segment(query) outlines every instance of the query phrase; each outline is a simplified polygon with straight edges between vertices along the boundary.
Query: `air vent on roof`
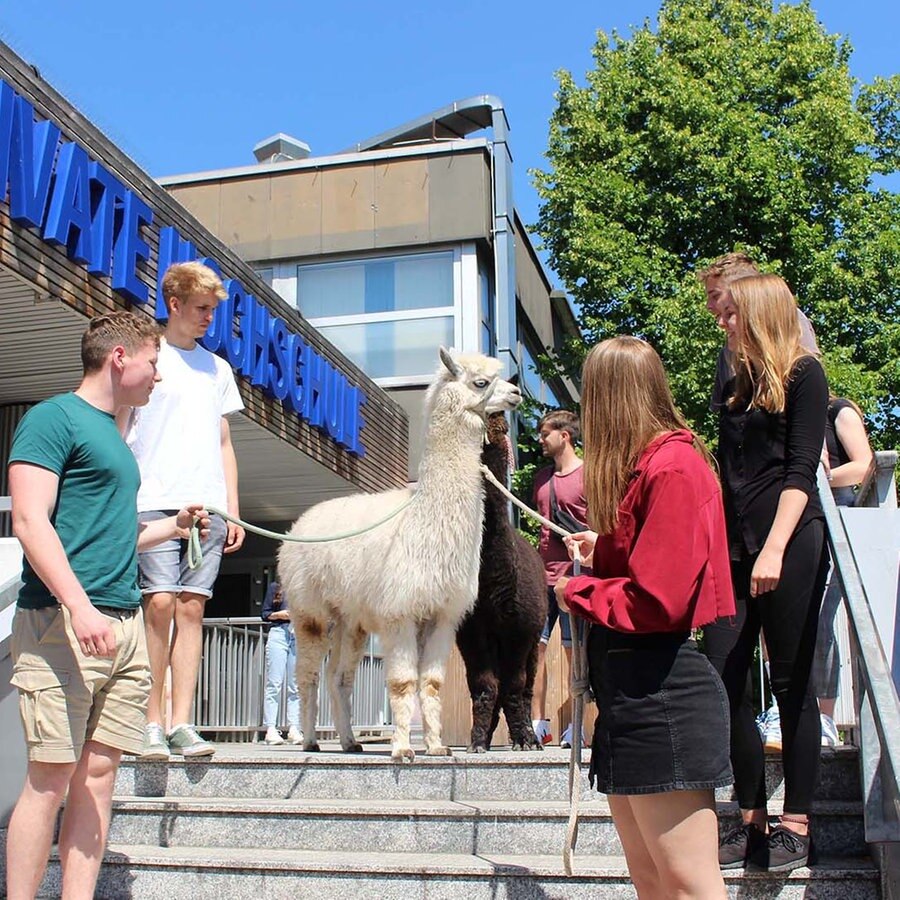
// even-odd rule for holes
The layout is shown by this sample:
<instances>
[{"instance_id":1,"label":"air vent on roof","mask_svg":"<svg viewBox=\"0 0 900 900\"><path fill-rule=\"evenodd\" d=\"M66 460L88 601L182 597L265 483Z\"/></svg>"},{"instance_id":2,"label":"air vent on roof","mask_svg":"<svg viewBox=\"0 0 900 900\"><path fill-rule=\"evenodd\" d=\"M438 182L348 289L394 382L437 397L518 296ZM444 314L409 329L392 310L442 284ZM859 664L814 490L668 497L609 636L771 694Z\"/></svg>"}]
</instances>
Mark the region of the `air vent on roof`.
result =
<instances>
[{"instance_id":1,"label":"air vent on roof","mask_svg":"<svg viewBox=\"0 0 900 900\"><path fill-rule=\"evenodd\" d=\"M254 146L253 153L259 163L270 163L284 161L304 159L310 157L310 149L309 145L297 139L283 133L278 133L261 141Z\"/></svg>"}]
</instances>

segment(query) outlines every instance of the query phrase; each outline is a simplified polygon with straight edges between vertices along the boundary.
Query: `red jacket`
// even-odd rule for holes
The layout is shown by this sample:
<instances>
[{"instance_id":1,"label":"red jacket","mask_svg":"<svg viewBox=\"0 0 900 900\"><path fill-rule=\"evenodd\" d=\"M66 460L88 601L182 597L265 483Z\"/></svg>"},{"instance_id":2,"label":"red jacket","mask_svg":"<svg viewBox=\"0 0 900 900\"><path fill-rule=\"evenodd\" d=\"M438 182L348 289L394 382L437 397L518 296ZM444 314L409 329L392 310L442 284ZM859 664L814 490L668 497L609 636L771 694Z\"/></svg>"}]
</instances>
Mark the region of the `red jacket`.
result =
<instances>
[{"instance_id":1,"label":"red jacket","mask_svg":"<svg viewBox=\"0 0 900 900\"><path fill-rule=\"evenodd\" d=\"M599 537L593 555L594 576L573 577L565 587L565 600L572 611L618 632L641 633L686 631L735 612L722 498L719 484L706 462L692 447L692 434L682 430L662 435L649 444L638 461L633 478L618 509L618 525L613 533Z\"/></svg>"}]
</instances>

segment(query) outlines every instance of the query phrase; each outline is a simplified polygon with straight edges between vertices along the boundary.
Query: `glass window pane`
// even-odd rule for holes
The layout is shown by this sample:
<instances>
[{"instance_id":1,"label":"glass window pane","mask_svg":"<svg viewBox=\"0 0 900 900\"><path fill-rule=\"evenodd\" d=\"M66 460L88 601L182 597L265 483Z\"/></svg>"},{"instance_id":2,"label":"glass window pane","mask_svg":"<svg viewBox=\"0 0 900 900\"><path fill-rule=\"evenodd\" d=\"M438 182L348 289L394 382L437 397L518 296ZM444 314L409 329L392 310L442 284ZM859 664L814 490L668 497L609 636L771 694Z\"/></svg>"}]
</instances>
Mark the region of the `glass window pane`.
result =
<instances>
[{"instance_id":1,"label":"glass window pane","mask_svg":"<svg viewBox=\"0 0 900 900\"><path fill-rule=\"evenodd\" d=\"M439 345L450 346L453 342L453 316L425 319L327 326L318 329L321 335L350 358L372 378L428 375L436 369Z\"/></svg>"},{"instance_id":2,"label":"glass window pane","mask_svg":"<svg viewBox=\"0 0 900 900\"><path fill-rule=\"evenodd\" d=\"M494 354L494 336L491 328L484 324L481 325L481 352L486 355L491 356Z\"/></svg>"},{"instance_id":3,"label":"glass window pane","mask_svg":"<svg viewBox=\"0 0 900 900\"><path fill-rule=\"evenodd\" d=\"M366 283L364 267L359 265L341 265L298 267L298 309L307 318L318 318L328 316L361 314L365 312Z\"/></svg>"},{"instance_id":4,"label":"glass window pane","mask_svg":"<svg viewBox=\"0 0 900 900\"><path fill-rule=\"evenodd\" d=\"M422 308L453 306L454 301L453 288L453 258L450 252L402 258L395 262L394 304L393 310L406 310Z\"/></svg>"},{"instance_id":5,"label":"glass window pane","mask_svg":"<svg viewBox=\"0 0 900 900\"><path fill-rule=\"evenodd\" d=\"M453 254L448 252L391 258L369 259L346 263L298 266L298 302L300 311L308 318L388 312L437 307L451 307L454 303L453 274Z\"/></svg>"},{"instance_id":6,"label":"glass window pane","mask_svg":"<svg viewBox=\"0 0 900 900\"><path fill-rule=\"evenodd\" d=\"M532 397L537 400L542 400L542 382L535 370L535 362L533 357L526 346L522 343L522 360L520 373L523 386Z\"/></svg>"},{"instance_id":7,"label":"glass window pane","mask_svg":"<svg viewBox=\"0 0 900 900\"><path fill-rule=\"evenodd\" d=\"M482 322L491 327L493 326L493 313L494 307L490 276L485 268L479 266L479 288L481 315Z\"/></svg>"}]
</instances>

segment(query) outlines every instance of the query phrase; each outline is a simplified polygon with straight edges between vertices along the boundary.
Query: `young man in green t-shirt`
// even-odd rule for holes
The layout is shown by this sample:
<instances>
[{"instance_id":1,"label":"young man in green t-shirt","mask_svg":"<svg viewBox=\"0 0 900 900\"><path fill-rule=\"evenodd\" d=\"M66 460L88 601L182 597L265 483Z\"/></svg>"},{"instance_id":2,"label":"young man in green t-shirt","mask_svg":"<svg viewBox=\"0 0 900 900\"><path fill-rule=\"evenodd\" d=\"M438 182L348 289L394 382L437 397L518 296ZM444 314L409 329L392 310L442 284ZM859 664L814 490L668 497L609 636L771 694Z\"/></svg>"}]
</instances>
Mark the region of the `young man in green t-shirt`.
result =
<instances>
[{"instance_id":1,"label":"young man in green t-shirt","mask_svg":"<svg viewBox=\"0 0 900 900\"><path fill-rule=\"evenodd\" d=\"M208 533L208 516L199 504L186 507L176 515L139 527L135 498L140 481L137 465L116 427L115 414L120 407L145 405L157 380L158 329L151 320L122 311L93 319L82 340L83 379L75 392L50 398L30 410L17 429L10 454L9 477L14 532L24 551L23 581L12 630L13 683L17 686L28 754L25 785L10 820L7 841L7 896L12 900L34 899L46 868L57 813L64 797L69 793L59 835L59 853L63 874L63 895L72 900L93 897L109 824L114 778L122 752L140 753L150 680L137 575L137 550L188 532L194 518L200 518L202 533Z\"/></svg>"}]
</instances>

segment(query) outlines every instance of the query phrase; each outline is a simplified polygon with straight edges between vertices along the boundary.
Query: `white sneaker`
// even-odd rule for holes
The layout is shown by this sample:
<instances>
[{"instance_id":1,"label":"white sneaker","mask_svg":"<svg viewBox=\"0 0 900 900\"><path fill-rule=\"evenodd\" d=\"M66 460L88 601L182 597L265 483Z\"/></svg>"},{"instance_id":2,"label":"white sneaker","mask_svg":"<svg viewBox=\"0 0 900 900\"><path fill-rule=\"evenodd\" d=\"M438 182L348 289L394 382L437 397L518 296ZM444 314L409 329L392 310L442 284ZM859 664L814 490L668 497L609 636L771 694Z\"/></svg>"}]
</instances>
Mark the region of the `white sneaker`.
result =
<instances>
[{"instance_id":1,"label":"white sneaker","mask_svg":"<svg viewBox=\"0 0 900 900\"><path fill-rule=\"evenodd\" d=\"M269 745L279 745L284 743L284 740L279 731L273 726L269 726L265 736L265 743Z\"/></svg>"},{"instance_id":2,"label":"white sneaker","mask_svg":"<svg viewBox=\"0 0 900 900\"><path fill-rule=\"evenodd\" d=\"M571 749L572 744L573 728L571 722L565 730L560 742L560 747L563 749ZM581 744L582 748L586 746L586 741L583 730L582 733L582 740Z\"/></svg>"},{"instance_id":3,"label":"white sneaker","mask_svg":"<svg viewBox=\"0 0 900 900\"><path fill-rule=\"evenodd\" d=\"M820 714L821 730L821 747L833 747L841 743L840 736L832 718L825 713Z\"/></svg>"},{"instance_id":4,"label":"white sneaker","mask_svg":"<svg viewBox=\"0 0 900 900\"><path fill-rule=\"evenodd\" d=\"M533 728L537 741L544 745L549 744L552 740L552 735L550 732L550 719L535 719L533 722Z\"/></svg>"},{"instance_id":5,"label":"white sneaker","mask_svg":"<svg viewBox=\"0 0 900 900\"><path fill-rule=\"evenodd\" d=\"M297 727L292 725L289 729L287 736L287 740L292 744L297 745L302 744L303 740L303 734Z\"/></svg>"}]
</instances>

